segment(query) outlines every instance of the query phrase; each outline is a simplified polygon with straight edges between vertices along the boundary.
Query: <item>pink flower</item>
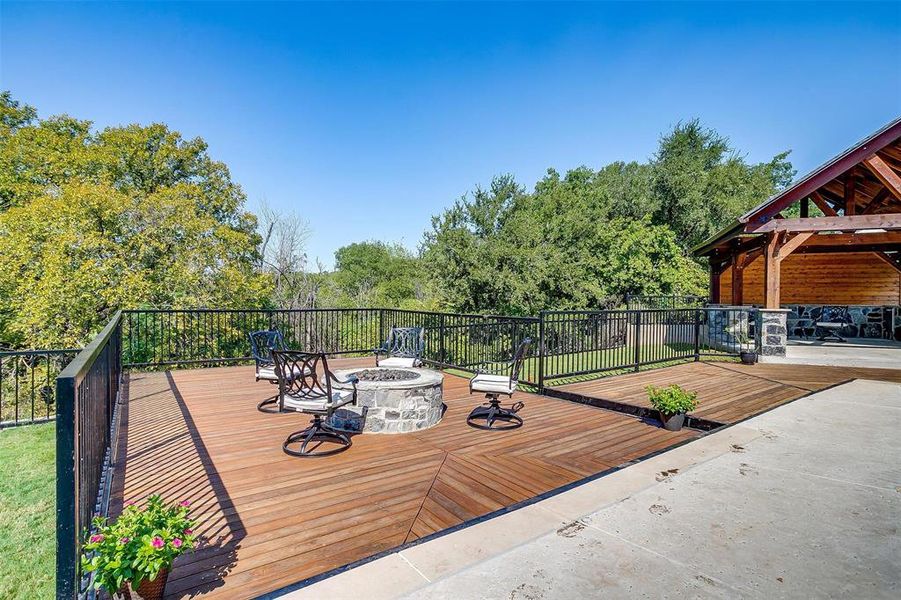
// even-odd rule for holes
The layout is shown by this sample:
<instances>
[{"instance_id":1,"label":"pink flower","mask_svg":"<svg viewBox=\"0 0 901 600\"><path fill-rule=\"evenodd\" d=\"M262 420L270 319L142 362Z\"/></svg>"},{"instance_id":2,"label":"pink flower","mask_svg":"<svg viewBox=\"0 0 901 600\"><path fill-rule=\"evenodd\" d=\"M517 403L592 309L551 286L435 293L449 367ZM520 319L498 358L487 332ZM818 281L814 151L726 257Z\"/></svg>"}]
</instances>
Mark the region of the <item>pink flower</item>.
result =
<instances>
[{"instance_id":1,"label":"pink flower","mask_svg":"<svg viewBox=\"0 0 901 600\"><path fill-rule=\"evenodd\" d=\"M104 535L100 534L95 534L90 537L90 543L98 543L104 540Z\"/></svg>"},{"instance_id":2,"label":"pink flower","mask_svg":"<svg viewBox=\"0 0 901 600\"><path fill-rule=\"evenodd\" d=\"M191 503L190 502L189 500L184 500L180 502L179 505L183 507L189 507Z\"/></svg>"},{"instance_id":3,"label":"pink flower","mask_svg":"<svg viewBox=\"0 0 901 600\"><path fill-rule=\"evenodd\" d=\"M193 532L192 529L185 529L183 533L184 533L184 535L188 536L192 535Z\"/></svg>"},{"instance_id":4,"label":"pink flower","mask_svg":"<svg viewBox=\"0 0 901 600\"><path fill-rule=\"evenodd\" d=\"M158 536L155 536L152 541L152 544L154 548L161 548L164 546L164 542L162 538Z\"/></svg>"},{"instance_id":5,"label":"pink flower","mask_svg":"<svg viewBox=\"0 0 901 600\"><path fill-rule=\"evenodd\" d=\"M118 541L122 544L126 544L130 542L130 538L128 537L123 537Z\"/></svg>"},{"instance_id":6,"label":"pink flower","mask_svg":"<svg viewBox=\"0 0 901 600\"><path fill-rule=\"evenodd\" d=\"M179 548L181 547L183 543L181 539L179 538L175 538L172 540L172 544L175 548Z\"/></svg>"}]
</instances>

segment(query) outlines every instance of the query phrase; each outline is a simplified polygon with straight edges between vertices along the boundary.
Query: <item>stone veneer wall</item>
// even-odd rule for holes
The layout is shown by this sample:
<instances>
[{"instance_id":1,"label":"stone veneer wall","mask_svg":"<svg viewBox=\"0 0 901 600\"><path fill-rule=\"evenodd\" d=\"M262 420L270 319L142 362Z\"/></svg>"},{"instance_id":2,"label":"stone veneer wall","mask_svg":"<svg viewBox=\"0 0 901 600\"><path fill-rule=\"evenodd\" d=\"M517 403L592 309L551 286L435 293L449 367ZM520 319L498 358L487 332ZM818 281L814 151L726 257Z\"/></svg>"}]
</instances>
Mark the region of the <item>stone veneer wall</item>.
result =
<instances>
[{"instance_id":1,"label":"stone veneer wall","mask_svg":"<svg viewBox=\"0 0 901 600\"><path fill-rule=\"evenodd\" d=\"M760 350L760 354L765 357L769 356L784 357L786 353L787 340L788 332L786 323L787 315L791 312L787 309L760 309L758 315L759 322Z\"/></svg>"},{"instance_id":2,"label":"stone veneer wall","mask_svg":"<svg viewBox=\"0 0 901 600\"><path fill-rule=\"evenodd\" d=\"M901 341L901 306L849 306L849 315L851 322L838 332L841 336L849 338L891 339ZM788 334L793 337L811 338L815 337L815 324L821 315L824 305L791 305L786 307L791 311L787 318Z\"/></svg>"}]
</instances>

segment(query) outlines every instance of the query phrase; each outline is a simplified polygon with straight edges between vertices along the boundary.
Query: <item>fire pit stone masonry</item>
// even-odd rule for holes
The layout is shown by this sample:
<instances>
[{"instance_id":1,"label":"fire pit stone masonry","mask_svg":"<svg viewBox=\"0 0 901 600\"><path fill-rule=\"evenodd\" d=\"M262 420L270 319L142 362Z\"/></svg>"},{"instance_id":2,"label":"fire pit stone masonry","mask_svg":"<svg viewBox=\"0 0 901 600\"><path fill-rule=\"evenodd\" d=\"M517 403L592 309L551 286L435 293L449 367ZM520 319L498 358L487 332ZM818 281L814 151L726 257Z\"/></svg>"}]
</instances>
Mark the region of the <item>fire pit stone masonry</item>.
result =
<instances>
[{"instance_id":1,"label":"fire pit stone masonry","mask_svg":"<svg viewBox=\"0 0 901 600\"><path fill-rule=\"evenodd\" d=\"M427 369L411 368L392 368L374 367L336 370L335 375L342 380L353 374L357 376L357 406L348 405L338 410L331 424L342 429L372 433L396 434L424 430L439 423L443 413L442 391L443 375L439 372ZM341 390L350 389L350 385L334 384L335 388Z\"/></svg>"}]
</instances>

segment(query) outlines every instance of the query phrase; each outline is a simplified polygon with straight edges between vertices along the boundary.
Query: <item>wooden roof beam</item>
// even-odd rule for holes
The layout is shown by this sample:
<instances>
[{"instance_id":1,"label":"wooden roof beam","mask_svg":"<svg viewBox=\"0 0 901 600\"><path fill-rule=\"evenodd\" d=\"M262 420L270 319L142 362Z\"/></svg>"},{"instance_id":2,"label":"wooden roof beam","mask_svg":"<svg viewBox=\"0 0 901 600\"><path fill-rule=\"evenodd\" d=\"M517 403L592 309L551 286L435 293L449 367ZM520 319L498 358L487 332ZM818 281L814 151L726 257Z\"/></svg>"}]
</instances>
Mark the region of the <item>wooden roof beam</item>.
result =
<instances>
[{"instance_id":1,"label":"wooden roof beam","mask_svg":"<svg viewBox=\"0 0 901 600\"><path fill-rule=\"evenodd\" d=\"M874 212L879 209L882 204L890 194L888 187L883 187L873 198L861 212L864 215Z\"/></svg>"},{"instance_id":2,"label":"wooden roof beam","mask_svg":"<svg viewBox=\"0 0 901 600\"><path fill-rule=\"evenodd\" d=\"M883 251L877 251L875 253L877 257L891 266L901 274L901 256L895 255L890 255Z\"/></svg>"},{"instance_id":3,"label":"wooden roof beam","mask_svg":"<svg viewBox=\"0 0 901 600\"><path fill-rule=\"evenodd\" d=\"M810 197L816 206L822 211L824 215L833 217L838 216L838 214L820 193L816 191L810 193Z\"/></svg>"},{"instance_id":4,"label":"wooden roof beam","mask_svg":"<svg viewBox=\"0 0 901 600\"><path fill-rule=\"evenodd\" d=\"M745 227L748 233L786 232L852 231L868 229L901 229L901 214L897 213L889 214L819 217L802 219L796 218L773 220L760 224L749 224Z\"/></svg>"},{"instance_id":5,"label":"wooden roof beam","mask_svg":"<svg viewBox=\"0 0 901 600\"><path fill-rule=\"evenodd\" d=\"M863 161L867 167L885 186L896 198L901 199L901 177L877 155L875 154Z\"/></svg>"},{"instance_id":6,"label":"wooden roof beam","mask_svg":"<svg viewBox=\"0 0 901 600\"><path fill-rule=\"evenodd\" d=\"M816 235L812 237L806 242L805 247L833 247L856 246L867 246L871 247L881 245L901 245L901 231L891 231L883 233L868 233L860 234L854 233L834 234Z\"/></svg>"}]
</instances>

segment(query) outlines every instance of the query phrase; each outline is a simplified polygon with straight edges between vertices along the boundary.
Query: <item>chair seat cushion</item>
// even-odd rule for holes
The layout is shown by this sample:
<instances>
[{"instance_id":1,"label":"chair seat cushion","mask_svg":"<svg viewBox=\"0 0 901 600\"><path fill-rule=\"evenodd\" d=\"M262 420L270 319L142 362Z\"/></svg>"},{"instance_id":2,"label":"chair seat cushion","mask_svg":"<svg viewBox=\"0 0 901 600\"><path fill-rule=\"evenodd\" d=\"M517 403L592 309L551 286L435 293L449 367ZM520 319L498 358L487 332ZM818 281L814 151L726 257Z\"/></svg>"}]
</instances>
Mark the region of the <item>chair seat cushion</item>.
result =
<instances>
[{"instance_id":1,"label":"chair seat cushion","mask_svg":"<svg viewBox=\"0 0 901 600\"><path fill-rule=\"evenodd\" d=\"M512 394L515 390L515 385L511 386L510 379L508 376L488 374L480 373L473 377L470 382L471 389L475 392L494 392L508 394Z\"/></svg>"},{"instance_id":2,"label":"chair seat cushion","mask_svg":"<svg viewBox=\"0 0 901 600\"><path fill-rule=\"evenodd\" d=\"M391 357L378 361L378 365L381 367L406 368L412 368L421 366L421 361L416 358L394 357Z\"/></svg>"},{"instance_id":3,"label":"chair seat cushion","mask_svg":"<svg viewBox=\"0 0 901 600\"><path fill-rule=\"evenodd\" d=\"M300 411L304 411L325 412L334 405L341 405L346 403L352 398L353 392L351 391L332 392L331 402L328 402L325 397L314 399L307 399L299 398L289 395L285 395L283 399L283 404L285 407Z\"/></svg>"},{"instance_id":4,"label":"chair seat cushion","mask_svg":"<svg viewBox=\"0 0 901 600\"><path fill-rule=\"evenodd\" d=\"M827 322L817 322L816 325L817 327L826 328L839 329L843 327L845 323Z\"/></svg>"},{"instance_id":5,"label":"chair seat cushion","mask_svg":"<svg viewBox=\"0 0 901 600\"><path fill-rule=\"evenodd\" d=\"M277 381L278 379L274 366L264 366L258 368L257 374L257 378L263 380L268 380ZM296 364L292 369L296 377L301 372L301 368ZM308 368L305 370L307 375L311 374L311 370Z\"/></svg>"}]
</instances>

